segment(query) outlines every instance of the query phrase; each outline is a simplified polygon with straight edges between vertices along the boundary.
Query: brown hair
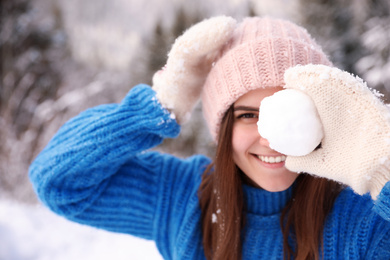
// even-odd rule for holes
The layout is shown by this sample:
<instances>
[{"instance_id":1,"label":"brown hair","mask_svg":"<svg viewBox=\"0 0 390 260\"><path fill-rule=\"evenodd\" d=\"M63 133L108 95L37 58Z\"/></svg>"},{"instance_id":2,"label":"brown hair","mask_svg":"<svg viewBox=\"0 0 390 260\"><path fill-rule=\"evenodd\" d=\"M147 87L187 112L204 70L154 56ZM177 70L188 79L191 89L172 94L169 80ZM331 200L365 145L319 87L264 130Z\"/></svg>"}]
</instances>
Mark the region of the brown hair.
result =
<instances>
[{"instance_id":1,"label":"brown hair","mask_svg":"<svg viewBox=\"0 0 390 260\"><path fill-rule=\"evenodd\" d=\"M214 161L206 170L203 176L199 191L200 205L202 213L202 221L203 243L206 258L216 260L234 260L241 259L242 244L240 235L245 221L244 210L244 201L240 171L233 161L232 135L233 131L234 115L232 105L225 114L221 123L216 154ZM322 233L326 216L330 211L335 200L342 188L341 184L325 179L317 178L307 174L301 174L297 179L292 198L283 210L281 217L281 225L284 241L283 246L285 259L319 259L318 249L322 243ZM288 243L289 236L296 241L296 248L292 248Z\"/></svg>"}]
</instances>

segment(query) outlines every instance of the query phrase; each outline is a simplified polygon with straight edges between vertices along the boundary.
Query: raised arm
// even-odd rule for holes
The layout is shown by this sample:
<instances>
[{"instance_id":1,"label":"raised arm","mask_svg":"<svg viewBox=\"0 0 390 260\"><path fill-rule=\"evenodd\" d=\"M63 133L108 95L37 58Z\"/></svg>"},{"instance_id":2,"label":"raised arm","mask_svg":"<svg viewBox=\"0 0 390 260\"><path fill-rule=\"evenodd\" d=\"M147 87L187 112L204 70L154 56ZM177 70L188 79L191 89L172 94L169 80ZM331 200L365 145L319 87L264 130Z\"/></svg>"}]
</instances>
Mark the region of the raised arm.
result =
<instances>
[{"instance_id":1,"label":"raised arm","mask_svg":"<svg viewBox=\"0 0 390 260\"><path fill-rule=\"evenodd\" d=\"M108 229L115 230L115 225L122 225L127 215L137 207L132 201L137 199L138 187L148 185L152 191L157 181L160 171L156 168L161 161L156 160L162 156L155 153L146 160L144 151L157 145L166 137L175 137L180 132L180 127L165 109L164 110L155 98L155 92L149 87L145 85L139 85L132 89L126 97L120 104L104 105L85 111L65 124L42 152L38 156L31 165L29 174L35 190L41 201L55 212L72 220ZM146 209L139 211L146 215L153 214ZM122 231L126 232L122 227L118 227ZM148 165L147 169L141 165ZM143 206L154 206L145 204ZM154 164L149 163L154 160Z\"/></svg>"},{"instance_id":2,"label":"raised arm","mask_svg":"<svg viewBox=\"0 0 390 260\"><path fill-rule=\"evenodd\" d=\"M150 239L158 239L160 233L155 230L166 230L173 238L182 214L187 210L183 202L192 197L192 201L197 201L196 193L201 174L210 160L203 156L195 156L185 160L155 152L147 152L147 150L161 143L164 138L177 136L181 128L176 122L182 123L188 119L188 115L199 98L201 88L213 61L219 50L228 40L235 26L235 20L229 17L222 16L206 20L192 27L177 39L169 55L166 69L156 73L153 80L153 89L145 85L141 85L134 87L120 104L104 105L88 110L66 123L31 165L29 174L35 190L41 201L54 211L74 221L118 232L128 233Z\"/></svg>"}]
</instances>

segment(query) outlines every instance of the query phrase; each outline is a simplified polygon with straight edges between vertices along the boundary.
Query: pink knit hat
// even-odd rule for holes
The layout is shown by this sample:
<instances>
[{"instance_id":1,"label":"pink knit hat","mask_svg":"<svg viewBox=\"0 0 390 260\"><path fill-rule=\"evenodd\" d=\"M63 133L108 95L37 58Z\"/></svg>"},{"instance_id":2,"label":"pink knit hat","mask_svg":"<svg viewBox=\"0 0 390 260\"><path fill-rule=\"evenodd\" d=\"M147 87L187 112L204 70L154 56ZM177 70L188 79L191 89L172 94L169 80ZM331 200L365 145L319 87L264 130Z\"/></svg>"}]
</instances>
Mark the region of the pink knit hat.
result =
<instances>
[{"instance_id":1,"label":"pink knit hat","mask_svg":"<svg viewBox=\"0 0 390 260\"><path fill-rule=\"evenodd\" d=\"M331 65L331 63L321 49L315 42L304 28L298 26L288 21L270 18L256 18L247 18L240 24L236 28L231 39L221 51L221 54L215 63L208 76L203 89L202 95L203 113L213 139L217 140L220 124L223 116L228 109L239 97L252 90L260 88L284 86L283 76L286 69L299 64L303 65L308 64L318 64Z\"/></svg>"}]
</instances>

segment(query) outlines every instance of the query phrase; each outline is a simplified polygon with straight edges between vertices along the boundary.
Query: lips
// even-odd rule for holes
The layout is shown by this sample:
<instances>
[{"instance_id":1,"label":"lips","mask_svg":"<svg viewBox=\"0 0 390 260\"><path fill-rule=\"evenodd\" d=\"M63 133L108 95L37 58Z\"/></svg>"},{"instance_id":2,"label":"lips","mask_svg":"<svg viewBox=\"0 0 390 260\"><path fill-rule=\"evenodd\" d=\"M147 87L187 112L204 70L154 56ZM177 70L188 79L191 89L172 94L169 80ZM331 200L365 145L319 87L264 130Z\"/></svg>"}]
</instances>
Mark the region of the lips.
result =
<instances>
[{"instance_id":1,"label":"lips","mask_svg":"<svg viewBox=\"0 0 390 260\"><path fill-rule=\"evenodd\" d=\"M280 156L256 156L263 162L272 164L275 163L280 163L285 161L286 160L286 156L282 155Z\"/></svg>"}]
</instances>

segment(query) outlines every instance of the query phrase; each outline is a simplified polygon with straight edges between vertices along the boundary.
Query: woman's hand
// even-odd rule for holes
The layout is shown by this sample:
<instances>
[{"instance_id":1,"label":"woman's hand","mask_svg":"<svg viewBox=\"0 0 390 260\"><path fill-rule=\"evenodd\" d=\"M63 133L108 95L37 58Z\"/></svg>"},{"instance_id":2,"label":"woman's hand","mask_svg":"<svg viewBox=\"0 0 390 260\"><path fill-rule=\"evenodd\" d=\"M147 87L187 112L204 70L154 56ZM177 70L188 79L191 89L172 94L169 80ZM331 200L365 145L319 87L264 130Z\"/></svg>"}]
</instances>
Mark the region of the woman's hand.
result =
<instances>
[{"instance_id":1,"label":"woman's hand","mask_svg":"<svg viewBox=\"0 0 390 260\"><path fill-rule=\"evenodd\" d=\"M286 88L302 90L313 99L323 125L324 137L321 143L321 148L315 150L308 155L296 157L288 156L286 162L286 166L290 171L305 172L337 181L349 185L359 194L370 192L373 199L379 194L383 187L390 179L390 111L380 100L376 92L369 89L362 80L336 68L320 65L307 65L294 67L287 70L285 74Z\"/></svg>"},{"instance_id":2,"label":"woman's hand","mask_svg":"<svg viewBox=\"0 0 390 260\"><path fill-rule=\"evenodd\" d=\"M157 93L157 97L163 106L173 113L180 124L184 123L189 116L194 106L199 99L202 87L216 57L221 49L230 38L233 31L236 25L236 21L233 18L225 16L220 16L205 20L189 28L184 34L177 38L168 56L168 60L164 69L156 72L153 78L153 88Z\"/></svg>"}]
</instances>

